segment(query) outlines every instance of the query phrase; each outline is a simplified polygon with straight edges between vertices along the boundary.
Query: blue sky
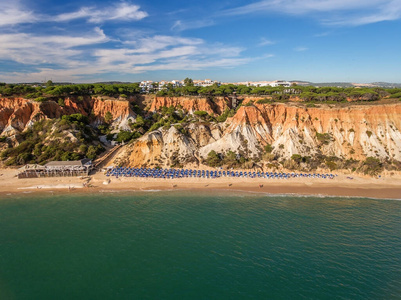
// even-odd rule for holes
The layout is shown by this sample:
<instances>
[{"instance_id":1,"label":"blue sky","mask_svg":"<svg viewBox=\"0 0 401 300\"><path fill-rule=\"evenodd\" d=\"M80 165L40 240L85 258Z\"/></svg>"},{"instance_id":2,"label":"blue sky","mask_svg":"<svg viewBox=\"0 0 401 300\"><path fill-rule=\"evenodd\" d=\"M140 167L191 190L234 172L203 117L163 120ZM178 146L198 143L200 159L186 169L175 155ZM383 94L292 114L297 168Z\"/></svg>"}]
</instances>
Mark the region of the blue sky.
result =
<instances>
[{"instance_id":1,"label":"blue sky","mask_svg":"<svg viewBox=\"0 0 401 300\"><path fill-rule=\"evenodd\" d=\"M378 81L401 82L401 0L270 0L248 1L239 0L167 1L98 1L0 0L0 82L29 82L46 80L76 82L162 80L182 79L186 77L197 79L209 78L226 82L286 79L318 82L341 81L364 83Z\"/></svg>"}]
</instances>

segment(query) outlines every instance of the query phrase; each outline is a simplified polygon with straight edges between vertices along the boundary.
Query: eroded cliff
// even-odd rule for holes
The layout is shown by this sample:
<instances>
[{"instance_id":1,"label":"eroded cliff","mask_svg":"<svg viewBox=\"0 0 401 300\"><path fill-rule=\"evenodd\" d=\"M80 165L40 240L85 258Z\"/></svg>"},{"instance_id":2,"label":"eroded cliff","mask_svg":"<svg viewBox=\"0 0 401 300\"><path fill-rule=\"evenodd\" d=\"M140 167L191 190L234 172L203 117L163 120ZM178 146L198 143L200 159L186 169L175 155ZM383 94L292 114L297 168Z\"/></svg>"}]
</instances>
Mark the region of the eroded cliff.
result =
<instances>
[{"instance_id":1,"label":"eroded cliff","mask_svg":"<svg viewBox=\"0 0 401 300\"><path fill-rule=\"evenodd\" d=\"M88 97L80 100L69 98L65 98L61 105L54 101L38 102L32 100L21 98L0 98L0 134L4 136L9 136L14 135L30 127L33 123L42 119L49 119L60 118L61 116L79 113L89 117L93 125L98 125L105 122L106 114L111 113L111 126L116 130L122 129L129 130L129 121L134 122L136 118L136 114L132 110L130 101L122 100L101 99L97 97Z\"/></svg>"},{"instance_id":2,"label":"eroded cliff","mask_svg":"<svg viewBox=\"0 0 401 300\"><path fill-rule=\"evenodd\" d=\"M141 121L144 128L135 127L143 136L128 144L123 146L111 164L138 166L176 166L190 164L201 165L207 158L209 153L213 151L220 155L224 155L231 151L241 157L256 161L263 159L266 153L265 146L270 145L271 153L277 159L289 159L295 154L305 157L313 157L322 156L343 159L363 160L370 156L379 159L401 161L401 103L362 105L320 105L316 107L308 107L299 103L278 103L258 104L255 98L242 98L242 106L235 108L237 103L231 98L218 97L212 98L158 97L148 96L145 102L140 103L134 99L123 100L88 97L83 99L65 98L61 105L54 101L38 102L21 98L0 98L0 131L2 136L12 136L25 130L38 120L58 118L66 114L79 113L88 116L93 127L103 123L108 117L114 132L132 129L131 123L136 123L137 116L133 109L134 104L140 105L143 110ZM155 121L154 115L160 115L161 108L173 106L179 113L190 116L177 123L170 120L156 130L146 132ZM200 115L194 116L195 111L203 111L209 113L205 118ZM219 116L228 111L230 118L220 120Z\"/></svg>"},{"instance_id":3,"label":"eroded cliff","mask_svg":"<svg viewBox=\"0 0 401 300\"><path fill-rule=\"evenodd\" d=\"M272 153L280 158L286 159L290 158L295 154L314 157L318 154L329 157L333 156L343 159L363 160L367 157L374 157L384 160L389 159L401 161L401 104L373 105L352 105L344 107L333 106L309 107L292 104L255 104L247 106L241 106L232 118L228 118L224 123L210 122L195 122L187 125L187 131L183 133L175 129L173 125L169 129L163 128L148 133L121 151L120 155L116 162L137 166L146 165L150 166L155 165L165 166L172 165L178 161L182 164L200 162L205 159L212 150L222 154L232 151L245 157L259 159L264 152L264 146L271 145L273 149ZM181 99L179 107L185 107L189 113L200 109L199 103L192 107L184 106ZM151 108L159 106L160 100L156 99ZM163 102L162 106L167 105L177 106L177 103ZM206 106L202 106L202 110L208 111ZM210 110L211 114L216 111Z\"/></svg>"}]
</instances>

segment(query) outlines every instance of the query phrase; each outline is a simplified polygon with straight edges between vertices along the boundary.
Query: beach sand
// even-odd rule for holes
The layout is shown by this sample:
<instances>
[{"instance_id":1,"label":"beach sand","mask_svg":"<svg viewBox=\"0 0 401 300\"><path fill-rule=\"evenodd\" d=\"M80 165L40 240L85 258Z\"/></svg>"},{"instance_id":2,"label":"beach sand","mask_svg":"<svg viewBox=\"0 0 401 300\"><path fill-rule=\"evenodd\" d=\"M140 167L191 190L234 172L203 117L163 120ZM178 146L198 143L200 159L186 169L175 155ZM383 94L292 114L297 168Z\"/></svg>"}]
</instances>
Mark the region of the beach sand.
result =
<instances>
[{"instance_id":1,"label":"beach sand","mask_svg":"<svg viewBox=\"0 0 401 300\"><path fill-rule=\"evenodd\" d=\"M299 178L283 179L219 178L215 179L199 178L161 179L146 178L107 177L101 173L82 178L78 177L64 177L21 179L15 177L19 170L11 169L0 169L0 196L6 194L40 192L48 191L68 193L73 192L79 192L128 191L171 190L225 190L233 192L240 191L279 194L288 194L334 196L363 197L389 199L401 199L401 176L383 176L379 178L363 177L352 175L353 179L348 179L349 175L339 175L333 179L315 179ZM109 178L111 183L106 184Z\"/></svg>"}]
</instances>

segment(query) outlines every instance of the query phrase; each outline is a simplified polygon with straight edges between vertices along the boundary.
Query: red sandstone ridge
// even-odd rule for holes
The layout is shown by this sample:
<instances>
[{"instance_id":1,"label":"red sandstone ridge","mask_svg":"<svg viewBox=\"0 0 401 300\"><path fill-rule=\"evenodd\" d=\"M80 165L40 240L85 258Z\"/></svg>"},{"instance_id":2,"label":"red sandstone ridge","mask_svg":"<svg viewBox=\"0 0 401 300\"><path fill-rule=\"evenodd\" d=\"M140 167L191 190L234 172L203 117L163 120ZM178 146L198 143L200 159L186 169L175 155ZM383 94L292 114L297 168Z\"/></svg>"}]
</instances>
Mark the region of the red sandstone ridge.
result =
<instances>
[{"instance_id":1,"label":"red sandstone ridge","mask_svg":"<svg viewBox=\"0 0 401 300\"><path fill-rule=\"evenodd\" d=\"M231 98L217 97L213 98L213 100L205 97L155 97L154 101L153 101L149 110L151 111L155 111L159 110L163 107L168 107L173 106L177 108L181 108L189 112L200 111L205 111L211 114L220 114L224 112L227 108L231 108Z\"/></svg>"},{"instance_id":2,"label":"red sandstone ridge","mask_svg":"<svg viewBox=\"0 0 401 300\"><path fill-rule=\"evenodd\" d=\"M107 112L111 113L114 121L113 123L114 127L121 127L126 130L128 124L128 118L135 120L136 116L130 107L130 101L108 100L100 100L96 98L89 98L81 101L77 101L69 98L65 98L63 107L54 101L38 102L22 98L0 98L0 133L4 135L11 135L24 130L34 122L43 119L59 118L64 115L68 115L78 113L88 116L92 116L95 120L91 120L97 124L102 123Z\"/></svg>"},{"instance_id":3,"label":"red sandstone ridge","mask_svg":"<svg viewBox=\"0 0 401 300\"><path fill-rule=\"evenodd\" d=\"M94 99L93 101L92 112L96 118L96 123L100 123L104 122L104 118L107 113L110 112L113 118L113 120L117 120L117 124L128 120L128 118L133 118L135 121L136 115L132 110L129 101L105 100ZM124 124L124 128L127 124Z\"/></svg>"},{"instance_id":4,"label":"red sandstone ridge","mask_svg":"<svg viewBox=\"0 0 401 300\"><path fill-rule=\"evenodd\" d=\"M401 161L401 103L381 105L351 105L344 107L324 105L310 108L295 103L281 104L257 104L258 97L242 99L246 103L252 100L254 104L242 105L234 116L223 123L208 122L184 124L186 130L182 132L173 126L148 133L132 144L134 148L124 148L136 165L143 165L149 162L157 163L161 161L170 166L177 161L191 162L206 157L211 150L221 153L231 151L244 153L249 157L258 157L262 153L264 145L269 144L274 148L273 154L289 159L294 153L304 156L312 156L319 154L347 159L364 159L370 156ZM66 114L79 113L89 116L94 125L103 122L105 115L110 112L114 120L112 125L116 131L129 128L129 120L134 123L136 116L127 100L102 100L98 98L88 97L81 101L66 98L62 107L52 100L40 103L22 98L0 98L0 131L2 135L10 136L22 131L30 126L36 121L47 118L58 118ZM206 111L210 114L219 114L231 106L231 99L222 97L213 99L193 97L155 97L151 103L149 96L145 103L151 111L160 110L162 106L181 108L191 112L199 110Z\"/></svg>"}]
</instances>

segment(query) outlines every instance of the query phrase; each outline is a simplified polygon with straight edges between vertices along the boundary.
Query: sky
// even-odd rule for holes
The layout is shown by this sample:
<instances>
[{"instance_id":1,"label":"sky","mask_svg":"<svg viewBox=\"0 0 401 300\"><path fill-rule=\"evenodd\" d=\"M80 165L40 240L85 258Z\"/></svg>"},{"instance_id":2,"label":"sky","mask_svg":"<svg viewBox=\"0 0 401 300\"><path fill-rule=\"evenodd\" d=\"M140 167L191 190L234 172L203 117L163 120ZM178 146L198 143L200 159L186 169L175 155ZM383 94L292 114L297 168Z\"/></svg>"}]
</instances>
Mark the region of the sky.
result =
<instances>
[{"instance_id":1,"label":"sky","mask_svg":"<svg viewBox=\"0 0 401 300\"><path fill-rule=\"evenodd\" d=\"M401 0L220 0L186 1L178 0L98 1L32 0L0 0L0 82L40 82L50 80L57 82L89 82L112 81L135 82L143 80L181 80L187 77L195 79L210 79L226 82L288 80L300 80L316 82L350 82L365 83L383 81L401 83Z\"/></svg>"}]
</instances>

